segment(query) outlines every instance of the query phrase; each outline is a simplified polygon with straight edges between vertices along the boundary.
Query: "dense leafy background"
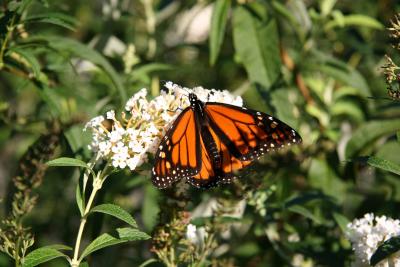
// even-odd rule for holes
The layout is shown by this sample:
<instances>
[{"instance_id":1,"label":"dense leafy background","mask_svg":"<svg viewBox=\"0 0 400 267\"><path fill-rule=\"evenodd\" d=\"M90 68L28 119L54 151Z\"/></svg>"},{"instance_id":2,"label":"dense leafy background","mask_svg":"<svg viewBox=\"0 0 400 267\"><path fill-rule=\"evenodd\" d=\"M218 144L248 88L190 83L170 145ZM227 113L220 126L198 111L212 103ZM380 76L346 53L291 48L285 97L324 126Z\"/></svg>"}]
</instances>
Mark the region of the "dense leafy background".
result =
<instances>
[{"instance_id":1,"label":"dense leafy background","mask_svg":"<svg viewBox=\"0 0 400 267\"><path fill-rule=\"evenodd\" d=\"M299 131L303 138L302 146L264 158L236 185L205 191L191 190L188 211L212 197L236 203L246 196L247 206L240 224L228 235L218 238L219 245L225 244L226 252L218 252L218 258L233 262L237 266L289 266L300 254L314 266L348 266L352 258L351 248L343 233L346 222L369 212L397 218L399 214L400 194L399 171L389 172L372 166L384 166L393 171L391 163L400 164L400 144L395 134L400 128L398 103L387 99L385 81L381 72L385 54L395 55L385 28L395 13L400 11L400 4L389 0L339 1L330 0L310 1L287 0L241 1L226 0L208 1L118 0L112 1L4 1L0 21L0 36L5 48L1 51L0 92L0 196L3 206L0 214L6 216L13 191L11 178L21 172L19 161L29 147L44 135L60 135L57 147L50 157L67 156L88 160L91 155L87 148L90 138L82 129L85 121L110 109L121 110L128 97L143 87L149 88L153 96L157 95L163 81L170 80L188 87L200 85L209 88L227 89L243 97L247 106L273 114ZM35 236L35 248L55 243L73 244L79 222L79 215L74 198L79 169L65 168L48 168L40 185L34 189L39 198L37 204L24 222ZM130 211L142 229L151 233L158 221L161 193L152 186L148 175L124 172L115 174L107 182L97 202L114 202ZM91 266L137 266L156 255L150 252L151 240L141 243L129 243L97 252L90 259ZM120 226L118 222L100 214L88 224L87 240L91 240L105 230ZM214 10L210 33L207 39L207 25L211 18L205 13L212 3ZM7 26L13 17L19 24L9 36ZM0 258L0 267L11 263L4 253ZM62 260L49 262L47 266L65 266ZM368 159L359 157L374 155Z\"/></svg>"}]
</instances>

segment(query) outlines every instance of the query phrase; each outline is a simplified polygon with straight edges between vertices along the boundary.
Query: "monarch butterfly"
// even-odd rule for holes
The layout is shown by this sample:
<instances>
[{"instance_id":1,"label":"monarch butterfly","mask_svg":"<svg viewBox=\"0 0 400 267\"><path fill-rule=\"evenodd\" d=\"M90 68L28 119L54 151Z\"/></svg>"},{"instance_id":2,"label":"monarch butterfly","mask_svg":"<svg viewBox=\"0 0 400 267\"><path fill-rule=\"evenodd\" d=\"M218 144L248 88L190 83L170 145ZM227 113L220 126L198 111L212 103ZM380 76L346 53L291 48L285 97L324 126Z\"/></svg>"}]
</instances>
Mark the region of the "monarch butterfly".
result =
<instances>
[{"instance_id":1,"label":"monarch butterfly","mask_svg":"<svg viewBox=\"0 0 400 267\"><path fill-rule=\"evenodd\" d=\"M222 183L230 183L235 176L236 172L251 164L255 159L272 150L293 144L300 143L302 139L296 131L281 121L265 113L219 102L203 102L193 93L189 94L190 105L182 111L160 142L155 158L155 163L152 169L152 182L157 188L164 189L181 179L185 179L194 186L200 188L209 188Z\"/></svg>"}]
</instances>

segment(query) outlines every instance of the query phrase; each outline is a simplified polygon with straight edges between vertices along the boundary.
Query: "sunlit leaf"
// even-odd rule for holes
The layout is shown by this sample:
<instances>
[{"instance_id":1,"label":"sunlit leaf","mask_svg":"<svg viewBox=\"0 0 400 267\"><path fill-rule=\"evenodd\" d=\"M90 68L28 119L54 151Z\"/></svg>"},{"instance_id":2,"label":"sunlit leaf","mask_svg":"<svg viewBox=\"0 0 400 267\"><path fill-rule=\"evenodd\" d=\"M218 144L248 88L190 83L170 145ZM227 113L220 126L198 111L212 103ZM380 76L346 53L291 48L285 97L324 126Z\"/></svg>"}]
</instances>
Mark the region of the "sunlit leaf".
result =
<instances>
[{"instance_id":1,"label":"sunlit leaf","mask_svg":"<svg viewBox=\"0 0 400 267\"><path fill-rule=\"evenodd\" d=\"M243 64L251 81L257 83L268 89L277 79L279 77L281 64L277 28L275 20L271 18L267 21L263 21L249 11L244 7L238 6L234 9L233 18L233 34L235 51Z\"/></svg>"},{"instance_id":2,"label":"sunlit leaf","mask_svg":"<svg viewBox=\"0 0 400 267\"><path fill-rule=\"evenodd\" d=\"M333 20L329 22L325 25L325 29L327 30L331 29L335 27L342 27L353 26L366 27L375 29L380 30L384 29L384 24L383 26L380 22L373 18L365 15L359 14L353 14L349 15L345 15L341 17L340 21L338 20Z\"/></svg>"},{"instance_id":3,"label":"sunlit leaf","mask_svg":"<svg viewBox=\"0 0 400 267\"><path fill-rule=\"evenodd\" d=\"M369 157L365 157L357 158L356 161L360 161L368 164L374 167L400 175L400 165L396 163L389 160L388 160L373 156L367 156Z\"/></svg>"},{"instance_id":4,"label":"sunlit leaf","mask_svg":"<svg viewBox=\"0 0 400 267\"><path fill-rule=\"evenodd\" d=\"M348 226L349 221L346 217L338 213L334 212L333 214L333 218L334 218L336 222L339 226L343 233L345 233L347 229L347 224Z\"/></svg>"},{"instance_id":5,"label":"sunlit leaf","mask_svg":"<svg viewBox=\"0 0 400 267\"><path fill-rule=\"evenodd\" d=\"M88 166L86 163L78 159L65 157L60 157L62 158L59 158L46 162L47 165L51 167L58 166L63 166L80 167L87 168Z\"/></svg>"},{"instance_id":6,"label":"sunlit leaf","mask_svg":"<svg viewBox=\"0 0 400 267\"><path fill-rule=\"evenodd\" d=\"M231 4L231 0L217 0L214 7L211 24L210 35L209 39L210 57L210 65L214 65L218 57L223 40L228 16L228 13L230 9Z\"/></svg>"}]
</instances>

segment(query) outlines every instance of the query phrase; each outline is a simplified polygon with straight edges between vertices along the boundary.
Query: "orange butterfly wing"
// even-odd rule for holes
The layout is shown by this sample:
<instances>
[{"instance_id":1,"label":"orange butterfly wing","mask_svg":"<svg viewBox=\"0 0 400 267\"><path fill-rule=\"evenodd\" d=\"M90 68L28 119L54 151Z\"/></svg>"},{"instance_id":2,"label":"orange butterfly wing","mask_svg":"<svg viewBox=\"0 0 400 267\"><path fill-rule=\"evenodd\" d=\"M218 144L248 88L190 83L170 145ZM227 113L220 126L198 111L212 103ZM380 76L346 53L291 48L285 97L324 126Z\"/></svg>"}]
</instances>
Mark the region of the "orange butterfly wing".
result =
<instances>
[{"instance_id":1,"label":"orange butterfly wing","mask_svg":"<svg viewBox=\"0 0 400 267\"><path fill-rule=\"evenodd\" d=\"M270 151L289 145L302 142L300 135L289 126L277 119L267 114L257 111L227 104L209 102L205 106L205 110L210 124L216 135L228 149L234 157L242 161L253 160Z\"/></svg>"},{"instance_id":2,"label":"orange butterfly wing","mask_svg":"<svg viewBox=\"0 0 400 267\"><path fill-rule=\"evenodd\" d=\"M205 130L202 131L201 144L201 150L202 154L201 163L202 161L201 168L198 174L188 179L189 183L199 188L208 188L216 186L221 183L230 183L234 177L236 173L251 163L251 161L241 161L232 155L226 146L209 125ZM214 150L206 146L204 139L205 134L209 134L215 144L215 154L213 154ZM219 157L217 164L220 166L215 166L215 157Z\"/></svg>"},{"instance_id":3,"label":"orange butterfly wing","mask_svg":"<svg viewBox=\"0 0 400 267\"><path fill-rule=\"evenodd\" d=\"M200 133L196 121L194 111L190 108L186 108L178 117L162 139L155 157L155 163L152 172L152 181L155 186L159 188L164 188L168 187L173 183L182 178L190 177L198 173L201 166Z\"/></svg>"},{"instance_id":4,"label":"orange butterfly wing","mask_svg":"<svg viewBox=\"0 0 400 267\"><path fill-rule=\"evenodd\" d=\"M204 116L200 116L200 109L188 107L181 113L163 138L156 154L155 164L152 170L152 183L159 188L165 188L183 177L193 185L200 188L207 188L215 186L221 183L229 183L235 177L236 173L252 163L255 159L268 152L285 146L301 142L301 137L289 126L268 114L227 104L207 102L204 106Z\"/></svg>"}]
</instances>

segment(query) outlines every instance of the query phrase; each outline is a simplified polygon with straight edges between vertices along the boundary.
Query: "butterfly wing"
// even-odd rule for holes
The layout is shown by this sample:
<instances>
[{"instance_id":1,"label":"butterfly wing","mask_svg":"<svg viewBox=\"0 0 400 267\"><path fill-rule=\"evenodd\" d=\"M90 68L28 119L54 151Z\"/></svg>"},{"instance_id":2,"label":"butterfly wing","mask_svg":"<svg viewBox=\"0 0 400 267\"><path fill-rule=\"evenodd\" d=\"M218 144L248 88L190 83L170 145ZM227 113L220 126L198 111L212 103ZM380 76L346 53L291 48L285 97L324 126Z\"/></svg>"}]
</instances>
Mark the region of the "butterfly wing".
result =
<instances>
[{"instance_id":1,"label":"butterfly wing","mask_svg":"<svg viewBox=\"0 0 400 267\"><path fill-rule=\"evenodd\" d=\"M204 189L214 187L221 183L230 183L235 176L237 172L251 163L251 161L241 161L237 158L233 156L226 146L210 126L205 126L201 132L201 150L202 156L201 160L202 164L199 173L194 176L189 178L188 180L193 186Z\"/></svg>"},{"instance_id":2,"label":"butterfly wing","mask_svg":"<svg viewBox=\"0 0 400 267\"><path fill-rule=\"evenodd\" d=\"M284 147L286 145L296 144L301 142L301 137L295 130L281 121L265 113L228 104L208 102L205 106L204 110L212 129L217 137L226 147L229 152L230 156L243 161L251 161L272 150Z\"/></svg>"},{"instance_id":3,"label":"butterfly wing","mask_svg":"<svg viewBox=\"0 0 400 267\"><path fill-rule=\"evenodd\" d=\"M200 135L194 112L191 108L186 108L178 117L174 122L171 128L167 132L161 142L155 157L155 163L152 172L152 183L159 189L168 187L173 183L183 178L191 177L195 175L200 171L201 165Z\"/></svg>"}]
</instances>

